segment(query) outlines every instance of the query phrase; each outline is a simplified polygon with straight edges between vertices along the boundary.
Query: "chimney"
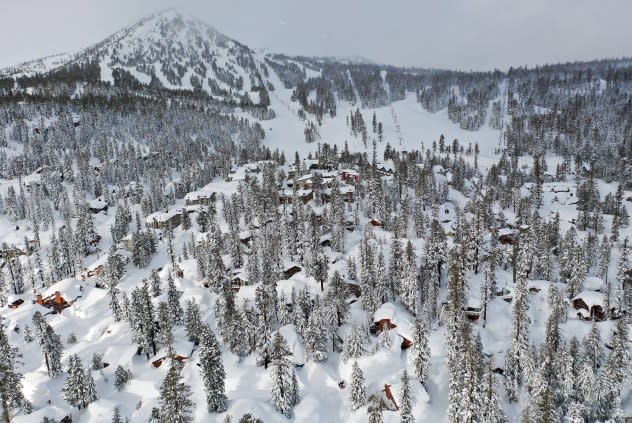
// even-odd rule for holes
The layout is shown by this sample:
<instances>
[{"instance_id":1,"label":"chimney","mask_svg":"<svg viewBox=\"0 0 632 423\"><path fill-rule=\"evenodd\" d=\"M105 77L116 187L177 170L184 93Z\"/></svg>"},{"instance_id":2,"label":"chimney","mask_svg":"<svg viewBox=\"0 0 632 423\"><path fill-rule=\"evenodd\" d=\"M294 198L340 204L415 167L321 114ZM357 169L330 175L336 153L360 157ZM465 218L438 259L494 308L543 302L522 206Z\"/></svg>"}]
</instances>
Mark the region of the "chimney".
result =
<instances>
[{"instance_id":1,"label":"chimney","mask_svg":"<svg viewBox=\"0 0 632 423\"><path fill-rule=\"evenodd\" d=\"M55 295L54 300L55 304L62 304L63 302L63 300L59 291L56 291L54 295Z\"/></svg>"},{"instance_id":2,"label":"chimney","mask_svg":"<svg viewBox=\"0 0 632 423\"><path fill-rule=\"evenodd\" d=\"M41 293L38 293L36 296L36 303L42 305L43 305L43 298Z\"/></svg>"}]
</instances>

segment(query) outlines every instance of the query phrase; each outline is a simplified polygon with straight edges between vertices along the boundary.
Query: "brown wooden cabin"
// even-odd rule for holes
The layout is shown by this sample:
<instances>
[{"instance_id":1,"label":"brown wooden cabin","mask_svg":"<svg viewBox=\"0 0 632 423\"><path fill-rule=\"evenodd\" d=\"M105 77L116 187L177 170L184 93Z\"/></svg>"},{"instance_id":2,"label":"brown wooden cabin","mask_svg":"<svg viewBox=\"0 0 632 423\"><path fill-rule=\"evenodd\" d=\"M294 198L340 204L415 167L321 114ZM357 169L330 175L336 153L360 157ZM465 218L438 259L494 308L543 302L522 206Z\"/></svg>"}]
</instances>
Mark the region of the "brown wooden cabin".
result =
<instances>
[{"instance_id":1,"label":"brown wooden cabin","mask_svg":"<svg viewBox=\"0 0 632 423\"><path fill-rule=\"evenodd\" d=\"M294 265L293 265L283 270L284 277L285 279L289 279L290 278L294 275L302 271L303 270L300 266Z\"/></svg>"},{"instance_id":2,"label":"brown wooden cabin","mask_svg":"<svg viewBox=\"0 0 632 423\"><path fill-rule=\"evenodd\" d=\"M190 358L180 355L175 354L170 358L180 363L181 364L185 364L187 359ZM159 368L168 357L167 356L163 356L163 357L157 359L152 362L152 366L155 368Z\"/></svg>"},{"instance_id":3,"label":"brown wooden cabin","mask_svg":"<svg viewBox=\"0 0 632 423\"><path fill-rule=\"evenodd\" d=\"M372 220L371 218L370 224L375 227L381 227L384 225L380 221L374 218Z\"/></svg>"},{"instance_id":4,"label":"brown wooden cabin","mask_svg":"<svg viewBox=\"0 0 632 423\"><path fill-rule=\"evenodd\" d=\"M18 307L24 303L24 300L22 299L18 299L10 303L8 307L14 310L18 308Z\"/></svg>"},{"instance_id":5,"label":"brown wooden cabin","mask_svg":"<svg viewBox=\"0 0 632 423\"><path fill-rule=\"evenodd\" d=\"M41 294L37 294L36 298L34 302L43 306L47 308L52 308L56 312L60 314L62 310L71 306L73 302L66 301L61 295L59 291L57 291L52 295L44 298Z\"/></svg>"},{"instance_id":6,"label":"brown wooden cabin","mask_svg":"<svg viewBox=\"0 0 632 423\"><path fill-rule=\"evenodd\" d=\"M603 321L607 320L605 311L601 305L596 304L591 307L588 306L585 301L581 298L576 298L572 300L573 308L579 311L577 314L580 319L583 320L592 321L593 319L597 321ZM589 313L587 315L578 310L585 310Z\"/></svg>"},{"instance_id":7,"label":"brown wooden cabin","mask_svg":"<svg viewBox=\"0 0 632 423\"><path fill-rule=\"evenodd\" d=\"M84 270L84 271L80 276L81 280L84 281L89 278L94 277L98 277L103 271L104 267L103 265L99 265L96 267L97 268Z\"/></svg>"},{"instance_id":8,"label":"brown wooden cabin","mask_svg":"<svg viewBox=\"0 0 632 423\"><path fill-rule=\"evenodd\" d=\"M399 408L397 404L393 394L390 388L392 386L388 384L385 384L384 387L383 391L386 398L388 400L386 404L389 409L397 411Z\"/></svg>"},{"instance_id":9,"label":"brown wooden cabin","mask_svg":"<svg viewBox=\"0 0 632 423\"><path fill-rule=\"evenodd\" d=\"M216 193L212 192L201 192L197 193L190 193L185 196L185 205L189 206L194 205L201 205L210 206L215 204L216 198Z\"/></svg>"},{"instance_id":10,"label":"brown wooden cabin","mask_svg":"<svg viewBox=\"0 0 632 423\"><path fill-rule=\"evenodd\" d=\"M413 345L413 342L400 334L398 335L402 338L401 349L404 350L405 350L409 348Z\"/></svg>"},{"instance_id":11,"label":"brown wooden cabin","mask_svg":"<svg viewBox=\"0 0 632 423\"><path fill-rule=\"evenodd\" d=\"M168 212L161 214L150 215L151 219L146 219L147 226L153 229L173 229L179 226L182 222L182 210L176 211Z\"/></svg>"},{"instance_id":12,"label":"brown wooden cabin","mask_svg":"<svg viewBox=\"0 0 632 423\"><path fill-rule=\"evenodd\" d=\"M464 311L467 319L471 321L475 321L479 320L481 312L481 308L477 307L464 307Z\"/></svg>"},{"instance_id":13,"label":"brown wooden cabin","mask_svg":"<svg viewBox=\"0 0 632 423\"><path fill-rule=\"evenodd\" d=\"M376 336L380 334L384 329L387 325L389 330L393 329L397 327L397 325L391 322L390 319L382 319L378 321L373 323L370 328L370 332L371 334Z\"/></svg>"},{"instance_id":14,"label":"brown wooden cabin","mask_svg":"<svg viewBox=\"0 0 632 423\"><path fill-rule=\"evenodd\" d=\"M498 240L501 245L509 245L513 246L517 245L517 240L514 235L508 234L504 234L499 237Z\"/></svg>"}]
</instances>

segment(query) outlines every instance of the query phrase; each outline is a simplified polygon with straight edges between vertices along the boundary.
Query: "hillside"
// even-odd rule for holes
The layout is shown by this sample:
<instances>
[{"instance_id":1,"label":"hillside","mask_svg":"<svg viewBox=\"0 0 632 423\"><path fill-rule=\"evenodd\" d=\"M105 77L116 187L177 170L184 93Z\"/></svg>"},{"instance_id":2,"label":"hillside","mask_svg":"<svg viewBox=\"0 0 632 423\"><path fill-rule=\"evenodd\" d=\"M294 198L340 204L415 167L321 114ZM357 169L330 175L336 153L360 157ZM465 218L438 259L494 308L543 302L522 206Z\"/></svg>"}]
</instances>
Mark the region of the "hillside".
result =
<instances>
[{"instance_id":1,"label":"hillside","mask_svg":"<svg viewBox=\"0 0 632 423\"><path fill-rule=\"evenodd\" d=\"M170 10L153 15L75 54L35 60L0 72L0 406L3 421L22 422L367 422L620 422L632 413L630 322L632 303L629 208L632 195L632 62L623 59L473 73L379 65L360 58L298 57L254 51L203 23Z\"/></svg>"}]
</instances>

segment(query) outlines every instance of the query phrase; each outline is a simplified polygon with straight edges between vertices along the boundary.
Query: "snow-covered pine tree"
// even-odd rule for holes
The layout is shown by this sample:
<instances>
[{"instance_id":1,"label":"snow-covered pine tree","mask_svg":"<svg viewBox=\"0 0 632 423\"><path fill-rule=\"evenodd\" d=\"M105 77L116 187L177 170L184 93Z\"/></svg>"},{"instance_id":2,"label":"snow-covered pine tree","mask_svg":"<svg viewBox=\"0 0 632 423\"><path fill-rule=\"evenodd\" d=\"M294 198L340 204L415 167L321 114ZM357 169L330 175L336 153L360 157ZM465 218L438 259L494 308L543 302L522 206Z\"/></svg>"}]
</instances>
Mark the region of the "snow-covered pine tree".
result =
<instances>
[{"instance_id":1,"label":"snow-covered pine tree","mask_svg":"<svg viewBox=\"0 0 632 423\"><path fill-rule=\"evenodd\" d=\"M172 357L175 353L175 338L173 332L173 324L171 318L169 307L166 302L162 301L158 304L157 310L157 314L159 334L159 342L161 347L165 349L167 356Z\"/></svg>"},{"instance_id":2,"label":"snow-covered pine tree","mask_svg":"<svg viewBox=\"0 0 632 423\"><path fill-rule=\"evenodd\" d=\"M601 368L605 356L602 344L599 327L597 326L596 322L593 322L590 333L583 339L583 345L584 349L583 358L584 363L588 365L592 370L595 375L599 368Z\"/></svg>"},{"instance_id":3,"label":"snow-covered pine tree","mask_svg":"<svg viewBox=\"0 0 632 423\"><path fill-rule=\"evenodd\" d=\"M481 420L481 423L507 423L508 420L502 408L502 404L495 387L496 383L491 359L489 360L486 372L483 378L484 385L482 391L480 416Z\"/></svg>"},{"instance_id":4,"label":"snow-covered pine tree","mask_svg":"<svg viewBox=\"0 0 632 423\"><path fill-rule=\"evenodd\" d=\"M406 369L404 369L401 378L401 382L399 396L399 401L400 423L414 423L415 421L412 411L413 401L413 397L409 377Z\"/></svg>"},{"instance_id":5,"label":"snow-covered pine tree","mask_svg":"<svg viewBox=\"0 0 632 423\"><path fill-rule=\"evenodd\" d=\"M271 392L271 399L273 404L277 411L289 418L292 412L293 403L295 399L292 394L291 384L290 363L288 357L291 353L284 338L277 332L273 338L271 356L272 365L271 370L271 374L273 385Z\"/></svg>"},{"instance_id":6,"label":"snow-covered pine tree","mask_svg":"<svg viewBox=\"0 0 632 423\"><path fill-rule=\"evenodd\" d=\"M350 308L347 301L349 293L338 271L336 271L331 278L329 284L329 289L325 297L325 302L331 306L330 310L335 311L335 321L339 327L348 317Z\"/></svg>"},{"instance_id":7,"label":"snow-covered pine tree","mask_svg":"<svg viewBox=\"0 0 632 423\"><path fill-rule=\"evenodd\" d=\"M122 420L119 407L118 406L114 408L112 419L111 423L123 423L123 420Z\"/></svg>"},{"instance_id":8,"label":"snow-covered pine tree","mask_svg":"<svg viewBox=\"0 0 632 423\"><path fill-rule=\"evenodd\" d=\"M124 388L128 381L132 379L133 376L131 370L125 368L120 365L118 365L114 373L114 386L116 390L120 392Z\"/></svg>"},{"instance_id":9,"label":"snow-covered pine tree","mask_svg":"<svg viewBox=\"0 0 632 423\"><path fill-rule=\"evenodd\" d=\"M52 327L47 323L42 315L39 311L36 311L33 316L32 320L36 339L41 348L41 351L46 364L49 377L52 378L63 372L61 361L61 357L63 352L63 347L61 341L61 337L55 333Z\"/></svg>"},{"instance_id":10,"label":"snow-covered pine tree","mask_svg":"<svg viewBox=\"0 0 632 423\"><path fill-rule=\"evenodd\" d=\"M385 407L382 399L376 395L372 395L368 400L368 423L384 423L383 416L383 411Z\"/></svg>"},{"instance_id":11,"label":"snow-covered pine tree","mask_svg":"<svg viewBox=\"0 0 632 423\"><path fill-rule=\"evenodd\" d=\"M529 333L527 313L528 304L527 276L529 267L528 258L524 252L529 249L522 247L518 254L516 276L516 287L514 292L512 314L512 329L509 348L505 360L505 388L507 396L510 401L517 401L519 396L519 389L522 384L523 370L523 365L527 357L529 342Z\"/></svg>"},{"instance_id":12,"label":"snow-covered pine tree","mask_svg":"<svg viewBox=\"0 0 632 423\"><path fill-rule=\"evenodd\" d=\"M129 310L128 317L134 340L139 345L139 350L144 352L148 359L153 352L153 356L157 353L158 332L155 325L155 312L147 284L146 283L139 287L135 288L132 292Z\"/></svg>"},{"instance_id":13,"label":"snow-covered pine tree","mask_svg":"<svg viewBox=\"0 0 632 423\"><path fill-rule=\"evenodd\" d=\"M413 337L412 354L414 373L422 384L429 382L430 374L430 363L431 353L429 345L427 322L423 319L416 319Z\"/></svg>"},{"instance_id":14,"label":"snow-covered pine tree","mask_svg":"<svg viewBox=\"0 0 632 423\"><path fill-rule=\"evenodd\" d=\"M65 399L70 405L78 407L80 409L86 407L97 399L97 395L94 381L89 371L85 371L78 355L74 354L69 358L69 364L68 373L63 390Z\"/></svg>"},{"instance_id":15,"label":"snow-covered pine tree","mask_svg":"<svg viewBox=\"0 0 632 423\"><path fill-rule=\"evenodd\" d=\"M22 385L21 381L23 377L16 369L16 357L17 349L11 346L5 331L4 323L0 318L0 409L2 421L8 423L12 420L12 416L18 411L26 413L30 413L31 409L31 405L25 398L22 392Z\"/></svg>"},{"instance_id":16,"label":"snow-covered pine tree","mask_svg":"<svg viewBox=\"0 0 632 423\"><path fill-rule=\"evenodd\" d=\"M358 364L355 360L352 367L351 381L350 388L350 398L352 405L352 410L355 411L367 404L367 397L366 392L365 381L363 373Z\"/></svg>"},{"instance_id":17,"label":"snow-covered pine tree","mask_svg":"<svg viewBox=\"0 0 632 423\"><path fill-rule=\"evenodd\" d=\"M207 410L211 413L220 413L226 410L225 377L225 372L222 360L220 348L215 336L209 325L201 325L199 329L199 340L200 338L199 351L200 359L199 363L201 376L203 383L207 401Z\"/></svg>"},{"instance_id":18,"label":"snow-covered pine tree","mask_svg":"<svg viewBox=\"0 0 632 423\"><path fill-rule=\"evenodd\" d=\"M157 296L161 295L161 280L157 270L156 269L152 269L150 276L150 280L151 290L153 297L157 297Z\"/></svg>"},{"instance_id":19,"label":"snow-covered pine tree","mask_svg":"<svg viewBox=\"0 0 632 423\"><path fill-rule=\"evenodd\" d=\"M356 324L353 324L350 331L345 340L343 348L343 357L345 361L352 359L356 359L362 357L366 352L366 335L362 328L357 326Z\"/></svg>"},{"instance_id":20,"label":"snow-covered pine tree","mask_svg":"<svg viewBox=\"0 0 632 423\"><path fill-rule=\"evenodd\" d=\"M194 298L187 301L185 311L185 329L187 336L188 340L192 342L196 345L198 345L200 339L201 329L203 325L201 318L201 314L199 306Z\"/></svg>"},{"instance_id":21,"label":"snow-covered pine tree","mask_svg":"<svg viewBox=\"0 0 632 423\"><path fill-rule=\"evenodd\" d=\"M496 249L490 254L489 263L485 268L480 290L481 290L480 296L481 298L483 327L485 327L487 320L487 315L488 305L496 292Z\"/></svg>"},{"instance_id":22,"label":"snow-covered pine tree","mask_svg":"<svg viewBox=\"0 0 632 423\"><path fill-rule=\"evenodd\" d=\"M183 324L183 317L184 313L180 301L181 292L177 290L174 279L170 270L168 274L167 283L167 302L169 311L169 315L172 322L172 324Z\"/></svg>"},{"instance_id":23,"label":"snow-covered pine tree","mask_svg":"<svg viewBox=\"0 0 632 423\"><path fill-rule=\"evenodd\" d=\"M311 359L317 362L323 362L327 360L327 334L325 330L320 302L316 302L309 316L307 326L305 333L305 341L306 349Z\"/></svg>"},{"instance_id":24,"label":"snow-covered pine tree","mask_svg":"<svg viewBox=\"0 0 632 423\"><path fill-rule=\"evenodd\" d=\"M172 363L165 377L161 386L159 399L160 409L159 413L160 417L160 423L187 423L193 421L192 413L194 409L195 405L191 399L193 393L190 387L182 381L181 369L179 364Z\"/></svg>"}]
</instances>

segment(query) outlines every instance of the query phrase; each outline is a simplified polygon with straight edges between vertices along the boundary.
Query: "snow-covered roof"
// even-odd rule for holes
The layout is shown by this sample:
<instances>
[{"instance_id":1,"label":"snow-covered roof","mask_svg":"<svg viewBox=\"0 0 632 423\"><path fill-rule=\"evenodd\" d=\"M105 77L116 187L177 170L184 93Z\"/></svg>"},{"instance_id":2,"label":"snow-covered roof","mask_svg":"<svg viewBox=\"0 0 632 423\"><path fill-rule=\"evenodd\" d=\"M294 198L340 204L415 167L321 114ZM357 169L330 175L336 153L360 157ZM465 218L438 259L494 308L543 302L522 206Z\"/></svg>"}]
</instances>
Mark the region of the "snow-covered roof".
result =
<instances>
[{"instance_id":1,"label":"snow-covered roof","mask_svg":"<svg viewBox=\"0 0 632 423\"><path fill-rule=\"evenodd\" d=\"M389 321L397 326L392 330L396 333L409 340L413 340L413 320L408 312L390 302L388 302L383 304L375 311L373 321L376 322L385 319L391 320Z\"/></svg>"},{"instance_id":2,"label":"snow-covered roof","mask_svg":"<svg viewBox=\"0 0 632 423\"><path fill-rule=\"evenodd\" d=\"M202 189L195 191L187 193L184 197L185 201L197 200L201 198L211 198L215 193L214 191L208 188L202 188Z\"/></svg>"},{"instance_id":3,"label":"snow-covered roof","mask_svg":"<svg viewBox=\"0 0 632 423\"><path fill-rule=\"evenodd\" d=\"M338 172L341 174L344 173L350 176L359 176L359 172L355 171L357 170L347 169L342 169Z\"/></svg>"},{"instance_id":4,"label":"snow-covered roof","mask_svg":"<svg viewBox=\"0 0 632 423\"><path fill-rule=\"evenodd\" d=\"M597 305L603 307L604 303L604 295L600 292L585 290L580 293L571 300L574 301L580 299L590 308Z\"/></svg>"},{"instance_id":5,"label":"snow-covered roof","mask_svg":"<svg viewBox=\"0 0 632 423\"><path fill-rule=\"evenodd\" d=\"M169 220L175 216L181 214L181 210L177 209L169 209L171 210L156 212L151 214L146 217L145 222L153 222L154 220L160 222L165 222Z\"/></svg>"},{"instance_id":6,"label":"snow-covered roof","mask_svg":"<svg viewBox=\"0 0 632 423\"><path fill-rule=\"evenodd\" d=\"M380 163L377 165L378 169L383 169L386 171L393 171L394 169L394 163L392 159L388 159L390 160L385 160L384 162Z\"/></svg>"},{"instance_id":7,"label":"snow-covered roof","mask_svg":"<svg viewBox=\"0 0 632 423\"><path fill-rule=\"evenodd\" d=\"M92 200L91 199L88 203L88 207L91 209L94 209L99 210L105 208L107 205L107 203L100 198Z\"/></svg>"}]
</instances>

